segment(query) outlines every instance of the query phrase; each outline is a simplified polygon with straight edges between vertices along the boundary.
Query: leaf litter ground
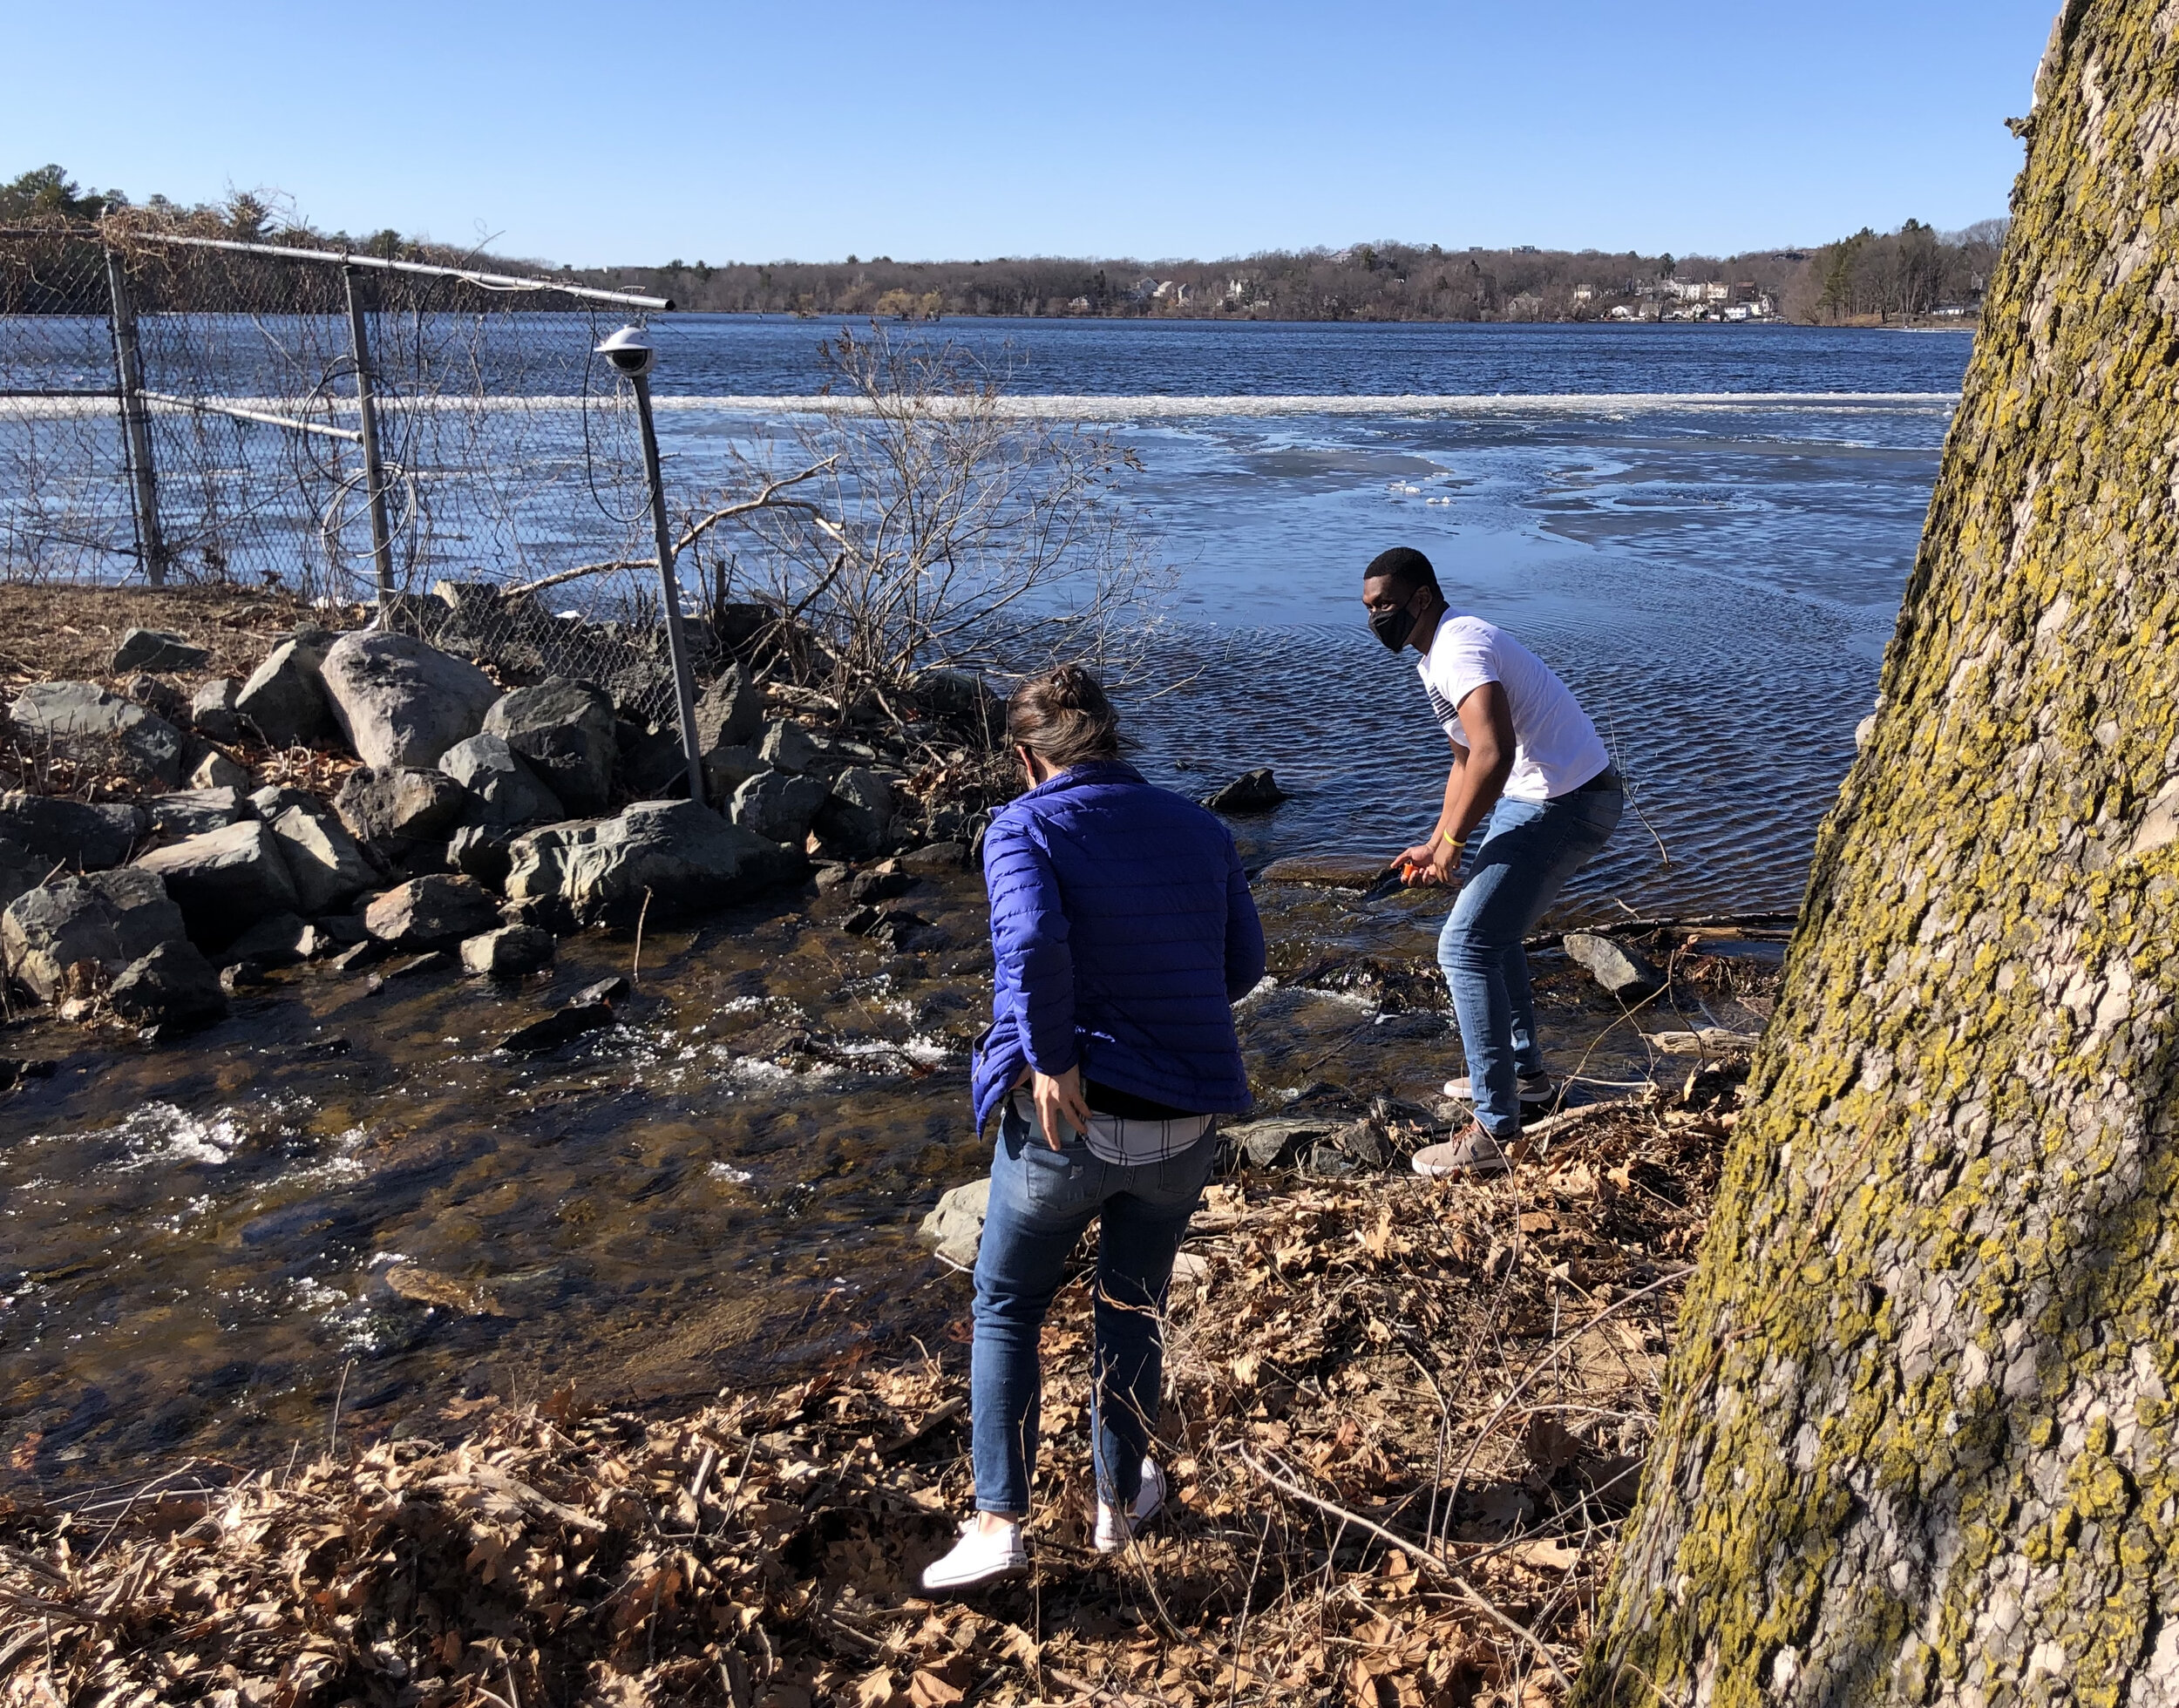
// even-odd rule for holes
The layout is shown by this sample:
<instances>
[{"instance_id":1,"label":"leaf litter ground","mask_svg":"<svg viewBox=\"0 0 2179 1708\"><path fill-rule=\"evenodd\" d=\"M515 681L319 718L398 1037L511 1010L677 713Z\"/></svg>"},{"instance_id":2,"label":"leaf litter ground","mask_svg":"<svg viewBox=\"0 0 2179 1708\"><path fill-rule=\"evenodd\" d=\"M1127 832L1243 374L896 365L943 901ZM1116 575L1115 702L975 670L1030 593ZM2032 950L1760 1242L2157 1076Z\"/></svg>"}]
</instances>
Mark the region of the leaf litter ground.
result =
<instances>
[{"instance_id":1,"label":"leaf litter ground","mask_svg":"<svg viewBox=\"0 0 2179 1708\"><path fill-rule=\"evenodd\" d=\"M1558 1702L1575 1669L1651 1433L1675 1302L1702 1232L1744 1068L1706 1061L1669 1090L1561 1115L1510 1176L1482 1183L1381 1176L1320 1184L1244 1173L1212 1188L1172 1288L1161 1447L1175 1490L1165 1515L1122 1556L1096 1554L1087 1447L1088 1275L1063 1291L1046 1334L1047 1391L1030 1575L952 1602L923 1596L917 1578L971 1506L963 1345L904 1367L845 1366L781 1393L738 1394L671 1422L585 1409L567 1393L540 1406L457 1400L419 1436L250 1474L196 1462L102 1501L0 1510L0 1689L7 1704L484 1705L730 1703L737 1708L941 1708L947 1704L1352 1702L1374 1708ZM1402 1154L1433 1134L1388 1132Z\"/></svg>"}]
</instances>

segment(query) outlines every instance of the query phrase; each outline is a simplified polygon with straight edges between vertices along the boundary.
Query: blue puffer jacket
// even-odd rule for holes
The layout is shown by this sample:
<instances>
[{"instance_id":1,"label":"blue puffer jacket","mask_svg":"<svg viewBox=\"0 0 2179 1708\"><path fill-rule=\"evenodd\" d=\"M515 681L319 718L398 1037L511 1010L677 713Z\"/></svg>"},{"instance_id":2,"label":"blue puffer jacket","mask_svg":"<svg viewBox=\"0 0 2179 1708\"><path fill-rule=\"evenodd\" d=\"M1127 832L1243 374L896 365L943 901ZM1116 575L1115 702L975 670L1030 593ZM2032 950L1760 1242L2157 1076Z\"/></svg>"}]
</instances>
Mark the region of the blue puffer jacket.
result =
<instances>
[{"instance_id":1,"label":"blue puffer jacket","mask_svg":"<svg viewBox=\"0 0 2179 1708\"><path fill-rule=\"evenodd\" d=\"M1171 792L1150 786L1130 765L1106 761L1079 765L1015 799L993 817L984 855L994 958L994 1023L979 1046L972 1081L978 1128L1028 1064L1050 1075L1080 1064L1084 1079L1166 1105L1202 1114L1245 1112L1251 1101L1230 1006L1263 976L1266 952L1260 923L1231 834L1212 813Z\"/></svg>"}]
</instances>

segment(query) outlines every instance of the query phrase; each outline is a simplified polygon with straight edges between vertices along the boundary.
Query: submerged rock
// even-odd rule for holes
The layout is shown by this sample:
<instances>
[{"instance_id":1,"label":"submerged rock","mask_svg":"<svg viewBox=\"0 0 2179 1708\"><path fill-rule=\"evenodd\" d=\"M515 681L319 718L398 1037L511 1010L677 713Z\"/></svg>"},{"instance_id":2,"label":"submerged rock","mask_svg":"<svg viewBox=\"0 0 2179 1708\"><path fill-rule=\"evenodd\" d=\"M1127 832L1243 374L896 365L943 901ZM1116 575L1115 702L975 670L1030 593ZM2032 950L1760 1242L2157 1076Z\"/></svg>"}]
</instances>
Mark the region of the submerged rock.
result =
<instances>
[{"instance_id":1,"label":"submerged rock","mask_svg":"<svg viewBox=\"0 0 2179 1708\"><path fill-rule=\"evenodd\" d=\"M26 688L9 710L20 742L36 754L65 759L81 767L117 773L139 782L157 782L171 790L181 783L185 738L172 723L137 702L82 682L44 682Z\"/></svg>"},{"instance_id":2,"label":"submerged rock","mask_svg":"<svg viewBox=\"0 0 2179 1708\"><path fill-rule=\"evenodd\" d=\"M589 683L554 676L532 687L515 690L494 702L484 718L483 733L501 736L513 752L525 759L571 815L587 816L602 812L608 805L618 744L613 706L608 696Z\"/></svg>"},{"instance_id":3,"label":"submerged rock","mask_svg":"<svg viewBox=\"0 0 2179 1708\"><path fill-rule=\"evenodd\" d=\"M302 912L295 884L279 841L267 824L252 818L195 836L140 857L135 867L159 876L187 919L190 938L202 945L221 946L252 924L274 913Z\"/></svg>"},{"instance_id":4,"label":"submerged rock","mask_svg":"<svg viewBox=\"0 0 2179 1708\"><path fill-rule=\"evenodd\" d=\"M611 1025L614 1017L612 1006L605 1001L573 1002L508 1036L497 1047L499 1051L519 1054L539 1054L553 1049L585 1034Z\"/></svg>"},{"instance_id":5,"label":"submerged rock","mask_svg":"<svg viewBox=\"0 0 2179 1708\"><path fill-rule=\"evenodd\" d=\"M533 924L632 923L642 911L647 891L650 898L649 917L659 920L703 912L780 882L797 880L807 866L798 854L726 821L704 805L685 801L635 803L615 817L552 825L526 833L511 844L506 897Z\"/></svg>"},{"instance_id":6,"label":"submerged rock","mask_svg":"<svg viewBox=\"0 0 2179 1708\"><path fill-rule=\"evenodd\" d=\"M161 945L184 939L186 918L159 878L139 867L126 867L40 885L15 898L0 914L0 960L8 974L42 1001L51 1002L62 991L70 968L88 960L115 975Z\"/></svg>"},{"instance_id":7,"label":"submerged rock","mask_svg":"<svg viewBox=\"0 0 2179 1708\"><path fill-rule=\"evenodd\" d=\"M335 715L357 756L374 767L436 765L451 746L479 733L486 713L500 696L495 684L479 668L404 634L367 632L343 635L324 654L321 675Z\"/></svg>"},{"instance_id":8,"label":"submerged rock","mask_svg":"<svg viewBox=\"0 0 2179 1708\"><path fill-rule=\"evenodd\" d=\"M1259 768L1246 772L1202 799L1202 804L1215 811L1230 814L1268 811L1291 797L1278 785L1271 768Z\"/></svg>"}]
</instances>

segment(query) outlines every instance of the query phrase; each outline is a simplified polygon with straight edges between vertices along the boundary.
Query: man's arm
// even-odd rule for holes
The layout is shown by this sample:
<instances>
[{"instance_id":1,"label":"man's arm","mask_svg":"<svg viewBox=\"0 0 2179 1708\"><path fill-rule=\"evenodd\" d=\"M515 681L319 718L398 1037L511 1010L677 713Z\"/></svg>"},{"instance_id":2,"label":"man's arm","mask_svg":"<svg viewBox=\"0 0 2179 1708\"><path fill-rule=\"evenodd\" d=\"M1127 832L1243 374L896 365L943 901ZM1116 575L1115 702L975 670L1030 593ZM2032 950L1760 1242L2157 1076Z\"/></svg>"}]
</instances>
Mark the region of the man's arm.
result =
<instances>
[{"instance_id":1,"label":"man's arm","mask_svg":"<svg viewBox=\"0 0 2179 1708\"><path fill-rule=\"evenodd\" d=\"M1516 742L1508 700L1501 684L1488 681L1473 688L1456 708L1467 744L1464 753L1457 749L1448 779L1440 817L1429 842L1402 855L1398 863L1416 884L1449 884L1457 873L1461 845L1499 799L1513 766Z\"/></svg>"}]
</instances>

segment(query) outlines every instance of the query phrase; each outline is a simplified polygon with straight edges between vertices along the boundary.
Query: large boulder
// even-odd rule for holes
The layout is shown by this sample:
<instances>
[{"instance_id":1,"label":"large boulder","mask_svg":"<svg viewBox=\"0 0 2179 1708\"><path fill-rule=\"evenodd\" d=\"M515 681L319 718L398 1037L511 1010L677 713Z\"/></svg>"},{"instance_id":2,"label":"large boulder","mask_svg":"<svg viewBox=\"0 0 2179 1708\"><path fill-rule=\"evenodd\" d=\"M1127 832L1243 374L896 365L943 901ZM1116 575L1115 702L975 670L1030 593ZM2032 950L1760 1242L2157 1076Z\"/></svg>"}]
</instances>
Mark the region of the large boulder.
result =
<instances>
[{"instance_id":1,"label":"large boulder","mask_svg":"<svg viewBox=\"0 0 2179 1708\"><path fill-rule=\"evenodd\" d=\"M584 816L604 812L610 798L610 786L618 746L612 702L592 684L553 676L533 687L515 690L495 702L484 717L483 732L501 736L513 752L526 759L571 814Z\"/></svg>"},{"instance_id":2,"label":"large boulder","mask_svg":"<svg viewBox=\"0 0 2179 1708\"><path fill-rule=\"evenodd\" d=\"M397 885L373 900L364 912L364 925L371 937L397 947L424 950L445 947L487 931L500 923L495 900L472 878L453 874L433 874Z\"/></svg>"},{"instance_id":3,"label":"large boulder","mask_svg":"<svg viewBox=\"0 0 2179 1708\"><path fill-rule=\"evenodd\" d=\"M732 822L766 841L798 845L804 841L818 812L830 796L830 787L824 778L768 770L744 782L732 796Z\"/></svg>"},{"instance_id":4,"label":"large boulder","mask_svg":"<svg viewBox=\"0 0 2179 1708\"><path fill-rule=\"evenodd\" d=\"M893 810L893 790L889 781L879 773L862 767L850 767L833 778L830 795L819 808L813 824L825 840L852 857L863 858L879 853L885 844Z\"/></svg>"},{"instance_id":5,"label":"large boulder","mask_svg":"<svg viewBox=\"0 0 2179 1708\"><path fill-rule=\"evenodd\" d=\"M171 632L134 627L126 630L110 663L115 676L139 671L170 673L188 672L201 668L210 659L209 650Z\"/></svg>"},{"instance_id":6,"label":"large boulder","mask_svg":"<svg viewBox=\"0 0 2179 1708\"><path fill-rule=\"evenodd\" d=\"M294 881L300 914L313 916L342 908L382 881L363 852L334 812L313 801L288 805L269 821Z\"/></svg>"},{"instance_id":7,"label":"large boulder","mask_svg":"<svg viewBox=\"0 0 2179 1708\"><path fill-rule=\"evenodd\" d=\"M0 960L8 974L43 1001L54 1000L73 964L92 960L115 975L162 944L183 937L185 918L157 876L139 867L126 867L37 886L14 899L0 915Z\"/></svg>"},{"instance_id":8,"label":"large boulder","mask_svg":"<svg viewBox=\"0 0 2179 1708\"><path fill-rule=\"evenodd\" d=\"M108 988L107 1000L113 1013L140 1026L158 1027L161 1033L191 1031L225 1018L228 1001L215 969L194 945L184 939L163 943L127 966Z\"/></svg>"},{"instance_id":9,"label":"large boulder","mask_svg":"<svg viewBox=\"0 0 2179 1708\"><path fill-rule=\"evenodd\" d=\"M750 746L716 746L702 755L706 800L716 805L728 803L743 783L769 769Z\"/></svg>"},{"instance_id":10,"label":"large boulder","mask_svg":"<svg viewBox=\"0 0 2179 1708\"><path fill-rule=\"evenodd\" d=\"M350 772L333 803L343 824L357 839L395 858L419 842L445 841L461 824L472 802L467 789L441 769L413 767L377 768L364 766Z\"/></svg>"},{"instance_id":11,"label":"large boulder","mask_svg":"<svg viewBox=\"0 0 2179 1708\"><path fill-rule=\"evenodd\" d=\"M28 687L9 709L19 742L36 755L65 759L81 767L115 773L139 782L156 782L171 790L180 785L183 772L184 737L172 723L139 704L85 682L44 682Z\"/></svg>"},{"instance_id":12,"label":"large boulder","mask_svg":"<svg viewBox=\"0 0 2179 1708\"><path fill-rule=\"evenodd\" d=\"M666 918L696 913L801 875L807 866L798 852L757 837L696 802L637 803L614 817L546 826L519 837L510 847L511 864L505 888L510 903L533 922L545 925L627 923L643 912L646 893L650 897L649 918Z\"/></svg>"},{"instance_id":13,"label":"large boulder","mask_svg":"<svg viewBox=\"0 0 2179 1708\"><path fill-rule=\"evenodd\" d=\"M192 939L205 946L221 947L251 925L274 913L302 912L298 891L281 843L269 824L255 818L192 837L139 857L135 869L157 874L181 911Z\"/></svg>"},{"instance_id":14,"label":"large boulder","mask_svg":"<svg viewBox=\"0 0 2179 1708\"><path fill-rule=\"evenodd\" d=\"M242 686L232 703L233 715L247 722L268 745L277 747L326 742L336 733L337 726L321 674L327 643L319 634L298 636L279 645L260 665ZM203 728L204 734L223 740L215 728ZM193 716L203 715L193 703Z\"/></svg>"},{"instance_id":15,"label":"large boulder","mask_svg":"<svg viewBox=\"0 0 2179 1708\"><path fill-rule=\"evenodd\" d=\"M442 756L438 768L463 787L473 799L465 814L470 823L481 825L519 825L566 818L567 810L553 793L500 735L479 734L455 744Z\"/></svg>"},{"instance_id":16,"label":"large boulder","mask_svg":"<svg viewBox=\"0 0 2179 1708\"><path fill-rule=\"evenodd\" d=\"M324 654L321 675L336 717L357 756L373 767L436 765L450 747L479 732L486 713L500 695L482 670L406 635L364 631L342 636Z\"/></svg>"},{"instance_id":17,"label":"large boulder","mask_svg":"<svg viewBox=\"0 0 2179 1708\"><path fill-rule=\"evenodd\" d=\"M138 806L123 803L90 804L58 797L13 792L0 795L0 839L13 844L51 868L61 864L74 870L100 870L123 864L148 830L146 816Z\"/></svg>"},{"instance_id":18,"label":"large boulder","mask_svg":"<svg viewBox=\"0 0 2179 1708\"><path fill-rule=\"evenodd\" d=\"M696 704L696 717L701 750L751 744L763 729L764 703L761 693L740 666L731 666L707 688Z\"/></svg>"},{"instance_id":19,"label":"large boulder","mask_svg":"<svg viewBox=\"0 0 2179 1708\"><path fill-rule=\"evenodd\" d=\"M677 724L663 727L622 719L616 723L619 785L631 799L661 798L685 791L686 762L682 736Z\"/></svg>"}]
</instances>

